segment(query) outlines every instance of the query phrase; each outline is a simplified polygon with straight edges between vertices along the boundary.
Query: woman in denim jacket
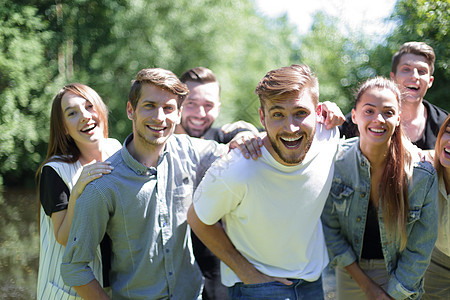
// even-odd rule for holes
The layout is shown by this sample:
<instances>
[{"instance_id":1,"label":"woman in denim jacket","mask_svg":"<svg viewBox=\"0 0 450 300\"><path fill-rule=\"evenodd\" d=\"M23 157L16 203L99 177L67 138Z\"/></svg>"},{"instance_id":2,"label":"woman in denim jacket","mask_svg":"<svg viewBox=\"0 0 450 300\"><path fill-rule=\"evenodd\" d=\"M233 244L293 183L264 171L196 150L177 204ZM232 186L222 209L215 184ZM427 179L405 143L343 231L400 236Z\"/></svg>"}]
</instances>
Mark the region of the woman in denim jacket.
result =
<instances>
[{"instance_id":1,"label":"woman in denim jacket","mask_svg":"<svg viewBox=\"0 0 450 300\"><path fill-rule=\"evenodd\" d=\"M399 110L401 95L394 83L384 78L378 77L367 81L360 87L356 97L355 107L352 111L352 119L358 126L360 137L345 142L336 160L333 184L322 215L323 228L332 266L336 266L338 299L418 299L423 292L423 277L429 263L431 253L437 237L437 198L438 184L435 170L429 162L414 162L412 152L403 145L405 138L401 131Z\"/></svg>"}]
</instances>

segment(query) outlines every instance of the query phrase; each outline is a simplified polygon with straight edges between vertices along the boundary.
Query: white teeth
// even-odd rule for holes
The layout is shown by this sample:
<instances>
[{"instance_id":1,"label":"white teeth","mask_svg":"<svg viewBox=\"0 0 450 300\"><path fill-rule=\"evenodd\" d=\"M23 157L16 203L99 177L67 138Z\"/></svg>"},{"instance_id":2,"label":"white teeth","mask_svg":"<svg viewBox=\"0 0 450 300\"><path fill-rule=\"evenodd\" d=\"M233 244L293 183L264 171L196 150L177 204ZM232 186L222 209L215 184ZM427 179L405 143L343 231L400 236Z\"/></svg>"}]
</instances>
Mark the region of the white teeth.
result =
<instances>
[{"instance_id":1,"label":"white teeth","mask_svg":"<svg viewBox=\"0 0 450 300\"><path fill-rule=\"evenodd\" d=\"M300 139L302 137L294 137L290 138L286 137L282 137L280 138L288 142L292 142Z\"/></svg>"},{"instance_id":2,"label":"white teeth","mask_svg":"<svg viewBox=\"0 0 450 300\"><path fill-rule=\"evenodd\" d=\"M84 132L90 131L91 130L95 128L96 126L97 125L93 124L88 127L82 130Z\"/></svg>"},{"instance_id":3,"label":"white teeth","mask_svg":"<svg viewBox=\"0 0 450 300\"><path fill-rule=\"evenodd\" d=\"M385 130L384 129L380 129L370 128L370 131L377 133L383 133Z\"/></svg>"},{"instance_id":4,"label":"white teeth","mask_svg":"<svg viewBox=\"0 0 450 300\"><path fill-rule=\"evenodd\" d=\"M450 154L450 149L446 148L444 148L444 151L448 154Z\"/></svg>"},{"instance_id":5,"label":"white teeth","mask_svg":"<svg viewBox=\"0 0 450 300\"><path fill-rule=\"evenodd\" d=\"M161 131L159 130L164 130L164 127L159 127L149 126L149 128L151 128L152 130Z\"/></svg>"},{"instance_id":6,"label":"white teeth","mask_svg":"<svg viewBox=\"0 0 450 300\"><path fill-rule=\"evenodd\" d=\"M204 122L202 121L195 120L191 120L192 123L197 126L200 126L204 124Z\"/></svg>"},{"instance_id":7,"label":"white teeth","mask_svg":"<svg viewBox=\"0 0 450 300\"><path fill-rule=\"evenodd\" d=\"M418 90L419 88L415 86L407 86L407 88L411 89Z\"/></svg>"}]
</instances>

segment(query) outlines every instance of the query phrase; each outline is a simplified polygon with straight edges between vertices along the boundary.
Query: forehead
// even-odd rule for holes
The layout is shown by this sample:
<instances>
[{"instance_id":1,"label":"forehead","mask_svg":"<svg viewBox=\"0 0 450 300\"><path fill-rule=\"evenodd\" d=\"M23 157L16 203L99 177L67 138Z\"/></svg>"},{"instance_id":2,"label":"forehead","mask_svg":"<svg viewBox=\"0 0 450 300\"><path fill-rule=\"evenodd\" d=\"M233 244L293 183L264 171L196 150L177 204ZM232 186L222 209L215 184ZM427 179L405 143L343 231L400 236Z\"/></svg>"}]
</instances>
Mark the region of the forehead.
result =
<instances>
[{"instance_id":1,"label":"forehead","mask_svg":"<svg viewBox=\"0 0 450 300\"><path fill-rule=\"evenodd\" d=\"M67 108L82 104L89 100L87 100L82 97L71 92L66 92L61 99L61 106L63 110L67 109Z\"/></svg>"},{"instance_id":2,"label":"forehead","mask_svg":"<svg viewBox=\"0 0 450 300\"><path fill-rule=\"evenodd\" d=\"M360 106L369 104L377 106L380 105L385 106L394 107L398 108L399 105L398 100L394 92L389 89L377 88L370 88L362 94L358 103L357 106Z\"/></svg>"},{"instance_id":3,"label":"forehead","mask_svg":"<svg viewBox=\"0 0 450 300\"><path fill-rule=\"evenodd\" d=\"M138 103L147 102L161 103L165 103L174 102L174 104L178 104L177 103L178 96L166 90L151 84L148 84L144 83L141 88L141 94Z\"/></svg>"},{"instance_id":4,"label":"forehead","mask_svg":"<svg viewBox=\"0 0 450 300\"><path fill-rule=\"evenodd\" d=\"M267 110L276 109L283 109L287 110L296 109L307 109L311 111L315 110L316 106L309 90L305 90L300 93L296 93L283 95L277 98L265 100L265 106Z\"/></svg>"},{"instance_id":5,"label":"forehead","mask_svg":"<svg viewBox=\"0 0 450 300\"><path fill-rule=\"evenodd\" d=\"M192 81L187 81L186 84L189 90L189 92L188 99L193 100L203 100L215 102L219 102L220 101L219 96L219 85L217 82L203 83L196 82Z\"/></svg>"},{"instance_id":6,"label":"forehead","mask_svg":"<svg viewBox=\"0 0 450 300\"><path fill-rule=\"evenodd\" d=\"M420 67L428 69L430 68L427 60L425 56L408 53L401 56L399 62L398 67L403 66L405 65L410 66Z\"/></svg>"}]
</instances>

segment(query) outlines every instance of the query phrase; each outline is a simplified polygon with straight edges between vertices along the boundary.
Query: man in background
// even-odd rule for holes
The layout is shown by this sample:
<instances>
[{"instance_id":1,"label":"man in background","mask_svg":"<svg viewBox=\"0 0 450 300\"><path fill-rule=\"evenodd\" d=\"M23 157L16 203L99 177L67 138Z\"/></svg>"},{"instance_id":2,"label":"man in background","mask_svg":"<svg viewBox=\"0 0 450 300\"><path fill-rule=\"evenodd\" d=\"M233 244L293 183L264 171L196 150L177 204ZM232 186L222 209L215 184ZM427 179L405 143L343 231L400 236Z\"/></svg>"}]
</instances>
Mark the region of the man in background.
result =
<instances>
[{"instance_id":1,"label":"man in background","mask_svg":"<svg viewBox=\"0 0 450 300\"><path fill-rule=\"evenodd\" d=\"M424 150L434 149L437 135L442 124L446 118L448 112L432 104L424 99L425 94L432 85L434 80L433 74L434 72L435 54L432 47L422 42L407 42L400 47L399 51L393 55L390 77L398 86L403 96L401 107L401 120L402 128L407 137L418 147ZM341 135L350 138L359 135L357 127L351 120L350 112L346 117L346 122L340 127Z\"/></svg>"}]
</instances>

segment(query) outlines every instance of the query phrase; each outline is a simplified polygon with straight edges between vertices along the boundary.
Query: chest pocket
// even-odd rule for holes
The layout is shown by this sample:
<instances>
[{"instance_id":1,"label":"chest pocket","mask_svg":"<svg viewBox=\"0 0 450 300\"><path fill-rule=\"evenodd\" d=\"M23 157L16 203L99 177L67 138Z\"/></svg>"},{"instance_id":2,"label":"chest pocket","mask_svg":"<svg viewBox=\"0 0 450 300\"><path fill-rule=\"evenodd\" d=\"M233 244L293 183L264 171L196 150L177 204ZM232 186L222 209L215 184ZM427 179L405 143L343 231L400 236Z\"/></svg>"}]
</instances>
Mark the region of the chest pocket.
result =
<instances>
[{"instance_id":1,"label":"chest pocket","mask_svg":"<svg viewBox=\"0 0 450 300\"><path fill-rule=\"evenodd\" d=\"M192 202L193 190L193 186L192 181L190 178L186 177L184 178L183 179L183 184L175 188L172 193L173 193L173 200L176 211L176 212L185 213L187 212L187 210Z\"/></svg>"},{"instance_id":2,"label":"chest pocket","mask_svg":"<svg viewBox=\"0 0 450 300\"><path fill-rule=\"evenodd\" d=\"M341 183L340 180L333 179L333 183L330 192L330 196L333 201L333 210L339 215L344 216L348 216L348 210L350 205L351 197L355 191L350 187Z\"/></svg>"}]
</instances>

